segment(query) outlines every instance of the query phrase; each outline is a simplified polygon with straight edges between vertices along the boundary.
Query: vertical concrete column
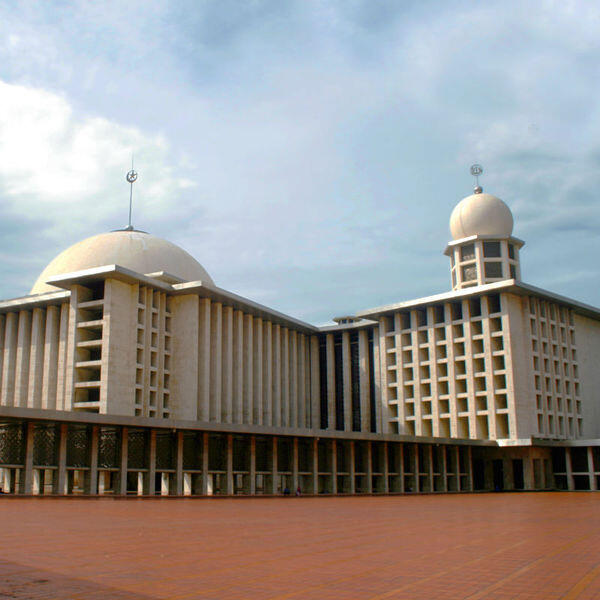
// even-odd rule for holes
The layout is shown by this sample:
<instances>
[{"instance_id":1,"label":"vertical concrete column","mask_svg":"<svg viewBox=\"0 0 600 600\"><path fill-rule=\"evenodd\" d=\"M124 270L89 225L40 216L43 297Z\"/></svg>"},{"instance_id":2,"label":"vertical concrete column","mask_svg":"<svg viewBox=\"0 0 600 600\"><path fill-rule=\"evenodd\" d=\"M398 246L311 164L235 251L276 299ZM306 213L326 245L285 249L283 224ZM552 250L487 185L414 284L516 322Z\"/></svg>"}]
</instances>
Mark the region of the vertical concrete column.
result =
<instances>
[{"instance_id":1,"label":"vertical concrete column","mask_svg":"<svg viewBox=\"0 0 600 600\"><path fill-rule=\"evenodd\" d=\"M146 489L146 495L156 495L156 437L157 433L155 429L151 429L149 437L149 458Z\"/></svg>"},{"instance_id":2,"label":"vertical concrete column","mask_svg":"<svg viewBox=\"0 0 600 600\"><path fill-rule=\"evenodd\" d=\"M281 389L282 385L281 378L282 371L281 360L281 327L277 323L273 328L273 387L272 398L273 408L272 406L273 416L272 423L275 428L281 426Z\"/></svg>"},{"instance_id":3,"label":"vertical concrete column","mask_svg":"<svg viewBox=\"0 0 600 600\"><path fill-rule=\"evenodd\" d=\"M337 440L333 439L330 444L332 455L331 459L332 463L332 494L338 494L337 485Z\"/></svg>"},{"instance_id":4,"label":"vertical concrete column","mask_svg":"<svg viewBox=\"0 0 600 600\"><path fill-rule=\"evenodd\" d=\"M281 341L282 351L281 359L282 365L281 406L282 411L281 424L284 427L290 427L290 363L289 352L290 348L289 339L289 329L285 327L282 330L282 343Z\"/></svg>"},{"instance_id":5,"label":"vertical concrete column","mask_svg":"<svg viewBox=\"0 0 600 600\"><path fill-rule=\"evenodd\" d=\"M253 349L253 408L252 423L259 425L263 425L263 405L264 401L263 390L263 323L261 318L254 318Z\"/></svg>"},{"instance_id":6,"label":"vertical concrete column","mask_svg":"<svg viewBox=\"0 0 600 600\"><path fill-rule=\"evenodd\" d=\"M252 315L244 315L244 345L243 360L244 364L243 407L243 423L249 424L253 424L253 401L254 403L253 393L253 319Z\"/></svg>"},{"instance_id":7,"label":"vertical concrete column","mask_svg":"<svg viewBox=\"0 0 600 600\"><path fill-rule=\"evenodd\" d=\"M222 323L223 338L222 343L222 411L221 418L224 423L233 423L233 308L227 306L223 308Z\"/></svg>"},{"instance_id":8,"label":"vertical concrete column","mask_svg":"<svg viewBox=\"0 0 600 600\"><path fill-rule=\"evenodd\" d=\"M198 403L197 412L199 421L209 421L210 417L210 382L211 366L210 362L211 348L210 344L211 338L211 301L207 298L201 298L199 304L199 321L198 356L199 360L198 373Z\"/></svg>"},{"instance_id":9,"label":"vertical concrete column","mask_svg":"<svg viewBox=\"0 0 600 600\"><path fill-rule=\"evenodd\" d=\"M25 463L24 476L21 492L25 494L32 494L33 468L34 440L34 423L29 420L26 425Z\"/></svg>"},{"instance_id":10,"label":"vertical concrete column","mask_svg":"<svg viewBox=\"0 0 600 600\"><path fill-rule=\"evenodd\" d=\"M311 425L313 429L320 429L320 378L319 355L319 344L318 337L314 335L310 337L310 391L311 413Z\"/></svg>"},{"instance_id":11,"label":"vertical concrete column","mask_svg":"<svg viewBox=\"0 0 600 600\"><path fill-rule=\"evenodd\" d=\"M226 491L227 495L233 495L234 491L233 472L233 434L227 434L227 440L226 475Z\"/></svg>"},{"instance_id":12,"label":"vertical concrete column","mask_svg":"<svg viewBox=\"0 0 600 600\"><path fill-rule=\"evenodd\" d=\"M319 472L318 449L318 445L319 441L316 437L312 439L312 464L313 468L312 487L312 493L316 495L319 493L318 483L319 481Z\"/></svg>"},{"instance_id":13,"label":"vertical concrete column","mask_svg":"<svg viewBox=\"0 0 600 600\"><path fill-rule=\"evenodd\" d=\"M298 334L297 338L298 356L297 364L298 366L298 372L297 379L298 383L297 394L297 416L298 414L297 426L301 428L306 428L307 426L306 412L307 406L306 379L306 353L307 349L306 344L306 336L303 334Z\"/></svg>"},{"instance_id":14,"label":"vertical concrete column","mask_svg":"<svg viewBox=\"0 0 600 600\"><path fill-rule=\"evenodd\" d=\"M251 435L250 440L250 482L249 491L251 495L256 495L256 437Z\"/></svg>"},{"instance_id":15,"label":"vertical concrete column","mask_svg":"<svg viewBox=\"0 0 600 600\"><path fill-rule=\"evenodd\" d=\"M368 440L367 445L367 492L372 495L373 492L373 477L372 442Z\"/></svg>"},{"instance_id":16,"label":"vertical concrete column","mask_svg":"<svg viewBox=\"0 0 600 600\"><path fill-rule=\"evenodd\" d=\"M5 334L5 316L2 314L0 314L0 399L1 397L1 389L3 369L4 350ZM2 473L4 472L0 467L0 488L2 485Z\"/></svg>"},{"instance_id":17,"label":"vertical concrete column","mask_svg":"<svg viewBox=\"0 0 600 600\"><path fill-rule=\"evenodd\" d=\"M399 465L398 471L400 479L400 493L405 493L404 470L404 444L400 442L397 446L397 458Z\"/></svg>"},{"instance_id":18,"label":"vertical concrete column","mask_svg":"<svg viewBox=\"0 0 600 600\"><path fill-rule=\"evenodd\" d=\"M588 468L589 476L589 480L590 490L594 491L598 490L596 477L594 471L593 452L592 447L588 447L587 450Z\"/></svg>"},{"instance_id":19,"label":"vertical concrete column","mask_svg":"<svg viewBox=\"0 0 600 600\"><path fill-rule=\"evenodd\" d=\"M574 478L573 475L571 455L571 450L569 447L565 447L564 452L565 450L565 460L566 466L567 484L568 490L571 491L575 490Z\"/></svg>"},{"instance_id":20,"label":"vertical concrete column","mask_svg":"<svg viewBox=\"0 0 600 600\"><path fill-rule=\"evenodd\" d=\"M388 442L382 442L383 454L383 471L384 483L383 490L385 494L389 493L389 472L388 449Z\"/></svg>"},{"instance_id":21,"label":"vertical concrete column","mask_svg":"<svg viewBox=\"0 0 600 600\"><path fill-rule=\"evenodd\" d=\"M94 425L91 427L90 444L90 469L86 489L86 493L92 495L96 495L98 491L98 464L99 442L99 426Z\"/></svg>"},{"instance_id":22,"label":"vertical concrete column","mask_svg":"<svg viewBox=\"0 0 600 600\"><path fill-rule=\"evenodd\" d=\"M352 431L352 403L351 380L350 349L350 338L348 330L342 333L342 354L343 376L343 404L344 426L344 431Z\"/></svg>"},{"instance_id":23,"label":"vertical concrete column","mask_svg":"<svg viewBox=\"0 0 600 600\"><path fill-rule=\"evenodd\" d=\"M233 317L233 422L240 424L244 422L243 417L244 379L243 369L244 355L244 350L243 346L244 338L244 323L243 319L244 315L240 310L235 310Z\"/></svg>"},{"instance_id":24,"label":"vertical concrete column","mask_svg":"<svg viewBox=\"0 0 600 600\"><path fill-rule=\"evenodd\" d=\"M512 462L511 458L503 458L503 482L504 490L514 490L514 476Z\"/></svg>"},{"instance_id":25,"label":"vertical concrete column","mask_svg":"<svg viewBox=\"0 0 600 600\"><path fill-rule=\"evenodd\" d=\"M335 430L336 428L336 411L335 382L335 361L334 338L333 334L326 334L326 354L327 376L327 417L328 429Z\"/></svg>"},{"instance_id":26,"label":"vertical concrete column","mask_svg":"<svg viewBox=\"0 0 600 600\"><path fill-rule=\"evenodd\" d=\"M263 424L269 426L273 426L273 381L272 377L273 371L273 349L272 345L273 337L273 326L271 321L265 321L263 324L263 359L262 363L263 367Z\"/></svg>"},{"instance_id":27,"label":"vertical concrete column","mask_svg":"<svg viewBox=\"0 0 600 600\"><path fill-rule=\"evenodd\" d=\"M361 432L370 432L370 413L369 398L370 384L369 361L368 334L365 329L358 331L359 357L359 377L360 399Z\"/></svg>"},{"instance_id":28,"label":"vertical concrete column","mask_svg":"<svg viewBox=\"0 0 600 600\"><path fill-rule=\"evenodd\" d=\"M349 444L349 448L350 458L349 462L350 488L350 493L355 495L356 491L356 487L355 464L355 443L352 439Z\"/></svg>"},{"instance_id":29,"label":"vertical concrete column","mask_svg":"<svg viewBox=\"0 0 600 600\"><path fill-rule=\"evenodd\" d=\"M182 431L178 431L176 434L176 455L175 494L179 496L183 495L183 442L184 440Z\"/></svg>"},{"instance_id":30,"label":"vertical concrete column","mask_svg":"<svg viewBox=\"0 0 600 600\"><path fill-rule=\"evenodd\" d=\"M380 337L380 330L378 326L373 329L373 336L374 342L373 346L374 364L374 370L373 377L375 377L375 412L376 432L381 433L390 433L391 427L387 417L388 413L387 404L387 371L384 346L385 340L383 336ZM385 422L382 415L384 404L386 417ZM380 343L376 342L380 339Z\"/></svg>"},{"instance_id":31,"label":"vertical concrete column","mask_svg":"<svg viewBox=\"0 0 600 600\"><path fill-rule=\"evenodd\" d=\"M42 403L41 408L46 409L54 409L56 405L58 362L59 326L59 309L55 306L48 306L46 310L44 361L43 369L42 388Z\"/></svg>"},{"instance_id":32,"label":"vertical concrete column","mask_svg":"<svg viewBox=\"0 0 600 600\"><path fill-rule=\"evenodd\" d=\"M28 387L29 389L26 400L28 408L42 408L42 391L44 364L44 344L45 322L45 310L36 307L33 311L31 330L31 350L29 362Z\"/></svg>"},{"instance_id":33,"label":"vertical concrete column","mask_svg":"<svg viewBox=\"0 0 600 600\"><path fill-rule=\"evenodd\" d=\"M428 468L429 488L429 492L433 492L435 487L434 482L434 477L433 454L433 445L428 445Z\"/></svg>"},{"instance_id":34,"label":"vertical concrete column","mask_svg":"<svg viewBox=\"0 0 600 600\"><path fill-rule=\"evenodd\" d=\"M29 376L29 370L31 343L31 313L28 311L19 311L18 332L15 371L15 388L14 407L27 407Z\"/></svg>"},{"instance_id":35,"label":"vertical concrete column","mask_svg":"<svg viewBox=\"0 0 600 600\"><path fill-rule=\"evenodd\" d=\"M298 487L299 476L298 475L298 438L294 436L293 441L293 445L292 468L292 493L294 493Z\"/></svg>"},{"instance_id":36,"label":"vertical concrete column","mask_svg":"<svg viewBox=\"0 0 600 600\"><path fill-rule=\"evenodd\" d=\"M58 470L56 494L63 495L67 494L67 472L66 468L67 456L67 442L68 426L62 423L59 427L59 437L58 460Z\"/></svg>"},{"instance_id":37,"label":"vertical concrete column","mask_svg":"<svg viewBox=\"0 0 600 600\"><path fill-rule=\"evenodd\" d=\"M203 432L202 437L202 495L208 495L209 459L209 435L207 432Z\"/></svg>"},{"instance_id":38,"label":"vertical concrete column","mask_svg":"<svg viewBox=\"0 0 600 600\"><path fill-rule=\"evenodd\" d=\"M6 315L5 323L4 342L2 368L2 384L0 392L0 405L5 406L13 406L15 379L15 370L17 347L18 317L16 313L12 312Z\"/></svg>"},{"instance_id":39,"label":"vertical concrete column","mask_svg":"<svg viewBox=\"0 0 600 600\"><path fill-rule=\"evenodd\" d=\"M271 493L275 496L278 492L278 438L274 436L272 439L271 452L271 460L272 482L272 488Z\"/></svg>"},{"instance_id":40,"label":"vertical concrete column","mask_svg":"<svg viewBox=\"0 0 600 600\"><path fill-rule=\"evenodd\" d=\"M468 446L467 462L468 484L468 491L472 492L474 488L473 479L473 475L472 454L472 450L471 446Z\"/></svg>"},{"instance_id":41,"label":"vertical concrete column","mask_svg":"<svg viewBox=\"0 0 600 600\"><path fill-rule=\"evenodd\" d=\"M222 415L222 361L223 357L222 344L222 335L223 331L222 318L222 303L216 302L211 305L210 328L210 378L209 401L210 405L209 410L209 419L213 422L220 422Z\"/></svg>"},{"instance_id":42,"label":"vertical concrete column","mask_svg":"<svg viewBox=\"0 0 600 600\"><path fill-rule=\"evenodd\" d=\"M290 330L289 335L289 344L290 348L289 363L289 386L290 390L289 395L289 426L295 428L298 426L298 336L296 330Z\"/></svg>"},{"instance_id":43,"label":"vertical concrete column","mask_svg":"<svg viewBox=\"0 0 600 600\"><path fill-rule=\"evenodd\" d=\"M119 485L118 494L122 495L126 495L127 491L127 477L128 455L128 427L121 427L121 459L120 466Z\"/></svg>"},{"instance_id":44,"label":"vertical concrete column","mask_svg":"<svg viewBox=\"0 0 600 600\"><path fill-rule=\"evenodd\" d=\"M524 485L524 489L529 490L535 489L535 482L532 456L528 453L527 455L523 457L523 465Z\"/></svg>"},{"instance_id":45,"label":"vertical concrete column","mask_svg":"<svg viewBox=\"0 0 600 600\"><path fill-rule=\"evenodd\" d=\"M448 446L441 446L442 450L442 491L447 492L448 490L448 471L447 467L448 457L447 455L449 448Z\"/></svg>"}]
</instances>

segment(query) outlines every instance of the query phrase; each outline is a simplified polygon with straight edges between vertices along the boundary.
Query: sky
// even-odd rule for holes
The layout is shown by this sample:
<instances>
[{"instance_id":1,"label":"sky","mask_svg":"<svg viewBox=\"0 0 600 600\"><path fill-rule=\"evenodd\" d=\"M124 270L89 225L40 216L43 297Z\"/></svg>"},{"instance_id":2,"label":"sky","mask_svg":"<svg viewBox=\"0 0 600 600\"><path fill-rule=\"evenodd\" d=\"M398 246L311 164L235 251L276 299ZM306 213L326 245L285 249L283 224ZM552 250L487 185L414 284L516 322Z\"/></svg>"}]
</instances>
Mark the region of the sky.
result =
<instances>
[{"instance_id":1,"label":"sky","mask_svg":"<svg viewBox=\"0 0 600 600\"><path fill-rule=\"evenodd\" d=\"M483 164L482 187L506 201L515 215L515 235L527 242L521 253L523 281L599 307L600 303L600 215L598 201L600 170L600 4L589 2L452 2L365 0L249 0L28 2L0 2L0 298L25 296L46 264L65 248L86 237L127 225L129 188L125 178L133 153L139 177L134 189L133 225L184 247L206 268L218 286L316 325L364 309L450 290L449 262L442 253L449 238L448 221L454 205L472 191L471 163Z\"/></svg>"}]
</instances>

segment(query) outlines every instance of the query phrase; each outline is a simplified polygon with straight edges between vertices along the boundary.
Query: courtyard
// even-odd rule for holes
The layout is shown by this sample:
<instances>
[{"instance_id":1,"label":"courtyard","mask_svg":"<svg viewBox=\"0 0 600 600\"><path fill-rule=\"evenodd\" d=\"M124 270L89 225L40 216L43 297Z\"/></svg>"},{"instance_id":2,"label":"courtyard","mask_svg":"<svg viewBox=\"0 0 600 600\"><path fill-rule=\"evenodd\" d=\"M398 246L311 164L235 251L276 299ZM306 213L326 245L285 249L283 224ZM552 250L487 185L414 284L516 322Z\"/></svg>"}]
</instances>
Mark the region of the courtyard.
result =
<instances>
[{"instance_id":1,"label":"courtyard","mask_svg":"<svg viewBox=\"0 0 600 600\"><path fill-rule=\"evenodd\" d=\"M0 548L0 598L23 599L131 600L244 599L372 599L495 599L600 599L600 495L594 493L537 493L436 495L419 496L181 499L31 498L0 497L2 541Z\"/></svg>"}]
</instances>

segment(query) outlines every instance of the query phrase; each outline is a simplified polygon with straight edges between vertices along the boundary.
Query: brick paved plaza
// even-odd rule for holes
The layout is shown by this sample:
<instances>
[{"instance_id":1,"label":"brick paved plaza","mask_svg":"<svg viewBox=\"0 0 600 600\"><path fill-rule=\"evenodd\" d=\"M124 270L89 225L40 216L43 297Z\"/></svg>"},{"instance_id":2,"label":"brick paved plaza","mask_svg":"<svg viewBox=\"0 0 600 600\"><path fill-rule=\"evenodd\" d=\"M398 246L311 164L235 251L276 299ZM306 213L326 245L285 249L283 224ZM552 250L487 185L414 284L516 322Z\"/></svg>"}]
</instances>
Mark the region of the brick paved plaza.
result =
<instances>
[{"instance_id":1,"label":"brick paved plaza","mask_svg":"<svg viewBox=\"0 0 600 600\"><path fill-rule=\"evenodd\" d=\"M591 493L506 494L381 497L207 499L34 499L0 498L0 521L3 533L0 554L0 598L23 599L52 598L120 600L167 599L387 599L600 599L600 495Z\"/></svg>"}]
</instances>

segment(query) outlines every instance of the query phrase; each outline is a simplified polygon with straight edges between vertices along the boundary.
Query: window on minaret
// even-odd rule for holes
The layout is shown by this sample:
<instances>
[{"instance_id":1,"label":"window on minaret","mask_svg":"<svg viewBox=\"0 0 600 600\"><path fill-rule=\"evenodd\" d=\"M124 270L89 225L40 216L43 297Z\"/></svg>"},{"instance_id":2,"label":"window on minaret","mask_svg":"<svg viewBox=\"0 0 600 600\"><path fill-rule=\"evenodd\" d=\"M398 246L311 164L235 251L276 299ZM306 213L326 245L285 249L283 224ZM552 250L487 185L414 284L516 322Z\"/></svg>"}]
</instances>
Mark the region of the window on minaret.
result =
<instances>
[{"instance_id":1,"label":"window on minaret","mask_svg":"<svg viewBox=\"0 0 600 600\"><path fill-rule=\"evenodd\" d=\"M516 270L515 266L511 264L512 265L509 265L510 272L510 276L512 279L516 279Z\"/></svg>"},{"instance_id":2,"label":"window on minaret","mask_svg":"<svg viewBox=\"0 0 600 600\"><path fill-rule=\"evenodd\" d=\"M514 245L512 244L508 244L508 252L509 258L514 260L515 258L515 252Z\"/></svg>"},{"instance_id":3,"label":"window on minaret","mask_svg":"<svg viewBox=\"0 0 600 600\"><path fill-rule=\"evenodd\" d=\"M485 241L483 244L484 257L489 258L497 258L501 256L500 242L494 241Z\"/></svg>"},{"instance_id":4,"label":"window on minaret","mask_svg":"<svg viewBox=\"0 0 600 600\"><path fill-rule=\"evenodd\" d=\"M473 281L477 279L477 273L475 265L471 265L467 266L462 266L462 281Z\"/></svg>"},{"instance_id":5,"label":"window on minaret","mask_svg":"<svg viewBox=\"0 0 600 600\"><path fill-rule=\"evenodd\" d=\"M461 247L461 260L463 261L467 260L471 260L475 258L475 251L474 244L468 244L466 245Z\"/></svg>"},{"instance_id":6,"label":"window on minaret","mask_svg":"<svg viewBox=\"0 0 600 600\"><path fill-rule=\"evenodd\" d=\"M484 263L484 270L486 278L502 278L502 263L498 261L493 262L488 262Z\"/></svg>"}]
</instances>

